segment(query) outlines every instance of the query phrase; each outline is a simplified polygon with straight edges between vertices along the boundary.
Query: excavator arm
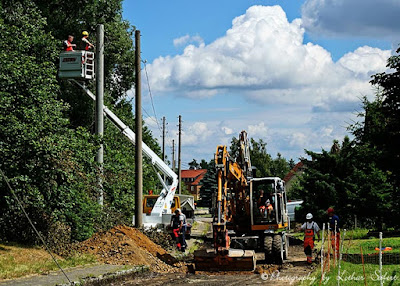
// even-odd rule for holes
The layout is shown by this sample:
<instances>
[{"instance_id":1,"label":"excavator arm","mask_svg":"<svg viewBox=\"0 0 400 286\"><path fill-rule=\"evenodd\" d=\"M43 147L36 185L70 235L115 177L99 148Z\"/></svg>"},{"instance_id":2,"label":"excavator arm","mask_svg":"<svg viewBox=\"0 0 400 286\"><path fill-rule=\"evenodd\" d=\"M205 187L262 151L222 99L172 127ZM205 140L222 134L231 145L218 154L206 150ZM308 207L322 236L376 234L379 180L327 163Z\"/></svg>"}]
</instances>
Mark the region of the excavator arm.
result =
<instances>
[{"instance_id":1,"label":"excavator arm","mask_svg":"<svg viewBox=\"0 0 400 286\"><path fill-rule=\"evenodd\" d=\"M217 183L216 210L213 222L213 227L214 249L200 250L195 252L195 260L196 270L206 270L211 271L215 270L219 271L224 270L254 270L256 262L255 254L254 250L230 249L230 240L227 227L228 213L227 201L228 197L227 193L229 188L233 188L236 190L244 190L248 185L248 181L251 175L251 167L247 137L246 131L242 131L240 135L239 162L233 159L228 152L226 146L222 145L218 146L216 151L215 158L217 173Z\"/></svg>"},{"instance_id":2,"label":"excavator arm","mask_svg":"<svg viewBox=\"0 0 400 286\"><path fill-rule=\"evenodd\" d=\"M229 249L229 238L227 234L226 224L227 220L227 188L233 184L238 184L243 187L247 187L247 180L240 165L231 158L225 145L221 145L216 148L215 160L217 172L217 187L216 220L213 224L214 244L217 251L220 249Z\"/></svg>"}]
</instances>

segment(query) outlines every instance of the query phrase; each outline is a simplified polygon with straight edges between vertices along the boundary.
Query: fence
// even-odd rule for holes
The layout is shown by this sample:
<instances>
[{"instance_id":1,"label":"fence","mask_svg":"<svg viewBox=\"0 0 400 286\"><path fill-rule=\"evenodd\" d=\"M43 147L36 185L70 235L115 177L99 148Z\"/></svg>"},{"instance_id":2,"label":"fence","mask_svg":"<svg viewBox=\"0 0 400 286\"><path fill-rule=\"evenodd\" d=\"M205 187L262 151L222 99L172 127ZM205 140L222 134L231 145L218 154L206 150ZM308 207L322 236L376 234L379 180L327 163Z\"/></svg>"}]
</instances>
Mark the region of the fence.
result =
<instances>
[{"instance_id":1,"label":"fence","mask_svg":"<svg viewBox=\"0 0 400 286\"><path fill-rule=\"evenodd\" d=\"M354 253L354 247L352 250L353 253L348 253L350 246L353 242L352 237L346 237L346 230L344 229L341 233L325 229L325 224L322 225L322 244L320 253L320 259L321 275L319 285L324 285L325 277L331 270L337 271L337 285L346 285L345 279L342 279L341 274L347 272L342 270L342 261L354 264L362 264L363 273L362 277L364 281L364 285L367 285L367 281L366 268L376 267L374 271L376 278L375 283L380 283L382 286L387 278L382 273L382 265L400 265L400 253L397 252L391 253L392 249L388 247L382 249L382 233L379 233L379 241L375 247L376 251L372 253L364 253L361 245L359 253ZM374 265L379 265L379 267L373 266ZM399 283L400 278L396 283Z\"/></svg>"}]
</instances>

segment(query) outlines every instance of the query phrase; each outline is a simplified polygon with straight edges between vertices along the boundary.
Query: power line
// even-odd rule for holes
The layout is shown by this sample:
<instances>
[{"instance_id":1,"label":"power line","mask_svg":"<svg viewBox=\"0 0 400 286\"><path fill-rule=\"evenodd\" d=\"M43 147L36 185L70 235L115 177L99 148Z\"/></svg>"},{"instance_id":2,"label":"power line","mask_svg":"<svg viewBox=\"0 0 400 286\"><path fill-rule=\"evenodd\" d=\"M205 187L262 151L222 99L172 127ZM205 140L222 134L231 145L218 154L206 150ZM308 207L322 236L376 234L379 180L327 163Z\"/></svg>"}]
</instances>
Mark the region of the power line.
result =
<instances>
[{"instance_id":1,"label":"power line","mask_svg":"<svg viewBox=\"0 0 400 286\"><path fill-rule=\"evenodd\" d=\"M143 61L142 59L142 61L144 64L145 73L148 87L150 99L151 99L151 103L153 111L155 118L158 118L155 109L152 94L151 90L150 85L149 79L147 71L147 64L146 66L147 61L145 60ZM161 133L162 133L162 130L159 124L158 119L157 121L157 125Z\"/></svg>"},{"instance_id":2,"label":"power line","mask_svg":"<svg viewBox=\"0 0 400 286\"><path fill-rule=\"evenodd\" d=\"M152 117L149 113L142 105L142 109L146 115L147 115L149 119L156 123L158 126L158 122L153 116ZM133 98L129 100L129 102L133 107L134 109L135 105L133 101Z\"/></svg>"}]
</instances>

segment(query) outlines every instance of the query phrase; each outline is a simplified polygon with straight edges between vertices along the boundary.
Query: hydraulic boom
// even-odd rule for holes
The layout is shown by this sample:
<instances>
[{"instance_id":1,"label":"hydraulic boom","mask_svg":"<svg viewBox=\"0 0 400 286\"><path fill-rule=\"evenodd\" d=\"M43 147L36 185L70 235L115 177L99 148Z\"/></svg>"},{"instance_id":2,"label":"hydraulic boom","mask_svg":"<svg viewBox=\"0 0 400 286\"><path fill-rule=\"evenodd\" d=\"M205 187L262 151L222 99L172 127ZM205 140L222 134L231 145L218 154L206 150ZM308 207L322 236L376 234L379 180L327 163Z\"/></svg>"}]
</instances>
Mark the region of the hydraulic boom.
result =
<instances>
[{"instance_id":1,"label":"hydraulic boom","mask_svg":"<svg viewBox=\"0 0 400 286\"><path fill-rule=\"evenodd\" d=\"M178 181L178 177L166 163L142 141L142 149L145 156L150 159L153 165L164 175L169 179L169 186L163 179L161 175L157 172L157 175L163 187L163 188L151 212L150 216L147 215L143 217L143 222L145 226L155 226L162 223L162 216L165 214L171 214L171 205L173 201ZM107 106L103 105L103 112L120 131L128 138L131 143L135 145L135 133L114 114ZM73 79L69 80L73 82L81 87L92 100L96 101L95 95L85 86Z\"/></svg>"}]
</instances>

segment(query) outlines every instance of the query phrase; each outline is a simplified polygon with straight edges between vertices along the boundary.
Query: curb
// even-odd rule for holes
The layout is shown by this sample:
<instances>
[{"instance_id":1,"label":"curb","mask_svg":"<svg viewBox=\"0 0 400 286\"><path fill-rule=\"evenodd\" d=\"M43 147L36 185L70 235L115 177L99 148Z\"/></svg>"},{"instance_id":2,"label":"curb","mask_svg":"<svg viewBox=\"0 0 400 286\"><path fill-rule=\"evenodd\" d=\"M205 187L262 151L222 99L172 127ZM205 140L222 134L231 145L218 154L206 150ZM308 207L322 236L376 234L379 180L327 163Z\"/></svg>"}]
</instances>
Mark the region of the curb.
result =
<instances>
[{"instance_id":1,"label":"curb","mask_svg":"<svg viewBox=\"0 0 400 286\"><path fill-rule=\"evenodd\" d=\"M121 281L121 280L133 277L135 276L149 271L149 267L147 266L136 266L136 267L126 270L117 271L113 273L108 273L101 275L98 277L90 277L82 278L81 281L74 281L70 284L58 284L55 286L72 286L70 285L79 286L95 286L110 285L111 282Z\"/></svg>"}]
</instances>

